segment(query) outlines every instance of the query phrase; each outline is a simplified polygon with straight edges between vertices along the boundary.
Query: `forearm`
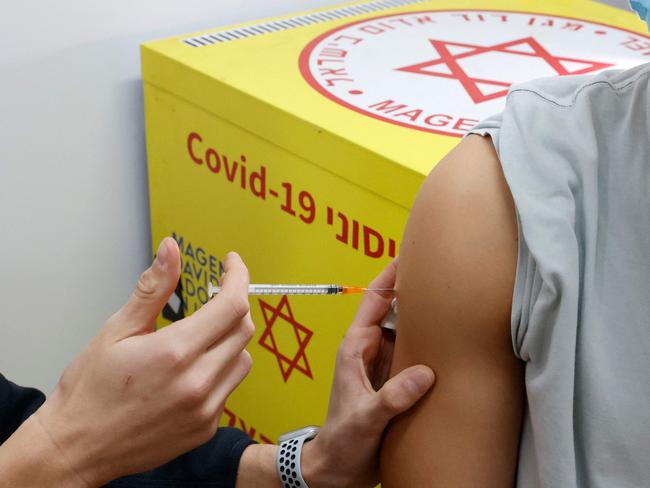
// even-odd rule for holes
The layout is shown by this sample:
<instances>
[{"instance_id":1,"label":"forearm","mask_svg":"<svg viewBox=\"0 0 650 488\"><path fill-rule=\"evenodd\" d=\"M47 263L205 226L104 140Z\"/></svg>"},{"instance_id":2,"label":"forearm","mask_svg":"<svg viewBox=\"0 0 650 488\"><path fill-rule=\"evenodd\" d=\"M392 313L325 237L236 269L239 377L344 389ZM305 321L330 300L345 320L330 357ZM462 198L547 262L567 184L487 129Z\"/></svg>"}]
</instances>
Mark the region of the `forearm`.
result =
<instances>
[{"instance_id":1,"label":"forearm","mask_svg":"<svg viewBox=\"0 0 650 488\"><path fill-rule=\"evenodd\" d=\"M0 446L0 488L18 487L25 488L40 488L46 486L54 486L64 488L91 488L79 478L75 472L71 470L61 456L60 452L40 423L35 415L25 421L22 425L5 443Z\"/></svg>"}]
</instances>

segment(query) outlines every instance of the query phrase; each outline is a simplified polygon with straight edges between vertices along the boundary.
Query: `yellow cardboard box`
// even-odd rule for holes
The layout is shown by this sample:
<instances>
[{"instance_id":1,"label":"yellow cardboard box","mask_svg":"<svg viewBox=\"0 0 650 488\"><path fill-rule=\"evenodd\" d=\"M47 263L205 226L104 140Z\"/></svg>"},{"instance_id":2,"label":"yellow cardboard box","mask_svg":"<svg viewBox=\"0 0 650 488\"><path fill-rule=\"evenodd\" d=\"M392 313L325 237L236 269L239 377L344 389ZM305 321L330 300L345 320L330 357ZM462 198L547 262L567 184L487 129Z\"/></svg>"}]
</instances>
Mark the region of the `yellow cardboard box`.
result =
<instances>
[{"instance_id":1,"label":"yellow cardboard box","mask_svg":"<svg viewBox=\"0 0 650 488\"><path fill-rule=\"evenodd\" d=\"M218 281L225 252L239 250L249 267L253 283L320 283L365 284L398 253L401 233L416 191L427 172L479 120L502 109L509 85L534 77L590 73L611 67L624 68L646 61L650 48L643 25L631 14L585 0L532 1L380 0L355 3L148 43L142 48L153 245L166 235L176 236L183 253L183 273L177 292L167 306L160 325L189 314L207 300L207 283ZM251 308L258 330L249 348L254 360L253 372L228 402L224 422L244 429L259 441L274 441L282 431L324 421L336 349L354 313L359 297L251 297Z\"/></svg>"}]
</instances>

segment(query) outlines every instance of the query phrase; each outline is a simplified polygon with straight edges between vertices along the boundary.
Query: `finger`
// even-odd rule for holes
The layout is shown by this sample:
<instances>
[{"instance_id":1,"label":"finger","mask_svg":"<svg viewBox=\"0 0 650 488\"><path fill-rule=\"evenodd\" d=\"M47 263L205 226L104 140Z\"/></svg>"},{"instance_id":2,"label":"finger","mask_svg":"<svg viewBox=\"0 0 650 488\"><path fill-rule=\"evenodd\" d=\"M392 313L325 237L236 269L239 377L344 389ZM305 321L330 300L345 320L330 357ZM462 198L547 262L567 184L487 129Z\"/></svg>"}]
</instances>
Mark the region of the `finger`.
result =
<instances>
[{"instance_id":1,"label":"finger","mask_svg":"<svg viewBox=\"0 0 650 488\"><path fill-rule=\"evenodd\" d=\"M252 367L252 359L248 351L244 350L235 358L230 363L228 368L222 371L215 379L215 387L211 393L207 403L208 410L216 413L221 411L229 396L241 383L246 378ZM219 419L215 418L217 424Z\"/></svg>"},{"instance_id":2,"label":"finger","mask_svg":"<svg viewBox=\"0 0 650 488\"><path fill-rule=\"evenodd\" d=\"M382 329L382 339L378 356L375 360L374 367L371 378L371 382L375 390L379 390L389 378L395 342L395 336L393 331Z\"/></svg>"},{"instance_id":3,"label":"finger","mask_svg":"<svg viewBox=\"0 0 650 488\"><path fill-rule=\"evenodd\" d=\"M197 362L198 367L203 371L210 372L213 377L217 377L222 371L226 370L231 361L242 353L247 346L254 335L255 329L249 313L243 320L241 325L232 330L231 332L225 335L216 343L201 355Z\"/></svg>"},{"instance_id":4,"label":"finger","mask_svg":"<svg viewBox=\"0 0 650 488\"><path fill-rule=\"evenodd\" d=\"M369 288L382 289L391 289L394 287L399 257L395 257L369 285ZM392 296L391 291L383 293L388 297Z\"/></svg>"},{"instance_id":5,"label":"finger","mask_svg":"<svg viewBox=\"0 0 650 488\"><path fill-rule=\"evenodd\" d=\"M364 327L377 325L388 311L391 301L394 296L394 292L390 291L378 292L369 291L364 294L357 311L351 327ZM368 288L382 288L393 289L395 283L397 268L397 257L369 284Z\"/></svg>"},{"instance_id":6,"label":"finger","mask_svg":"<svg viewBox=\"0 0 650 488\"><path fill-rule=\"evenodd\" d=\"M245 265L237 253L231 252L225 258L225 273L220 292L216 297L212 299L181 324L171 329L170 333L177 334L195 350L199 352L205 350L242 322L249 312L250 308L248 298L249 273Z\"/></svg>"},{"instance_id":7,"label":"finger","mask_svg":"<svg viewBox=\"0 0 650 488\"><path fill-rule=\"evenodd\" d=\"M431 387L436 379L433 372L429 367L418 365L406 369L387 381L374 397L373 410L371 415L387 423L392 418L404 412L413 406Z\"/></svg>"},{"instance_id":8,"label":"finger","mask_svg":"<svg viewBox=\"0 0 650 488\"><path fill-rule=\"evenodd\" d=\"M120 311L109 320L108 327L122 338L152 331L155 320L176 288L180 274L180 254L176 241L170 237L166 237L160 244L154 262L140 277L130 298Z\"/></svg>"},{"instance_id":9,"label":"finger","mask_svg":"<svg viewBox=\"0 0 650 488\"><path fill-rule=\"evenodd\" d=\"M361 387L370 394L376 391L373 380L375 376L376 359L378 355L381 342L381 331L379 327L370 327L363 329L349 330L340 345L337 354L335 376L345 378L344 384L347 391L358 391Z\"/></svg>"}]
</instances>

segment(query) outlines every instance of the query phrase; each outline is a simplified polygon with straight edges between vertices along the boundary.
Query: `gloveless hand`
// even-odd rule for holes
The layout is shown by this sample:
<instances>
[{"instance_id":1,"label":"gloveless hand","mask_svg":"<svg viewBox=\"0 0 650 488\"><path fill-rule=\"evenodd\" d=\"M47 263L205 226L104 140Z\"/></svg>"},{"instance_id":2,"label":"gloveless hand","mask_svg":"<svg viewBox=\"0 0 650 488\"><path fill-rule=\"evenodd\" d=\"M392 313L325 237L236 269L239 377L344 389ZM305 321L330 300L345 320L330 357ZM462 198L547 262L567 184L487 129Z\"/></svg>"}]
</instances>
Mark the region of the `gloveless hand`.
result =
<instances>
[{"instance_id":1,"label":"gloveless hand","mask_svg":"<svg viewBox=\"0 0 650 488\"><path fill-rule=\"evenodd\" d=\"M33 417L56 447L63 461L85 486L99 486L117 477L153 468L209 440L215 433L227 397L249 372L252 360L245 348L254 332L248 305L248 271L238 255L230 253L225 260L225 276L221 293L191 316L154 333L154 322L176 286L180 275L180 258L177 243L168 237L160 245L157 257L151 268L143 273L129 302L109 319L101 331L67 368L54 392Z\"/></svg>"}]
</instances>

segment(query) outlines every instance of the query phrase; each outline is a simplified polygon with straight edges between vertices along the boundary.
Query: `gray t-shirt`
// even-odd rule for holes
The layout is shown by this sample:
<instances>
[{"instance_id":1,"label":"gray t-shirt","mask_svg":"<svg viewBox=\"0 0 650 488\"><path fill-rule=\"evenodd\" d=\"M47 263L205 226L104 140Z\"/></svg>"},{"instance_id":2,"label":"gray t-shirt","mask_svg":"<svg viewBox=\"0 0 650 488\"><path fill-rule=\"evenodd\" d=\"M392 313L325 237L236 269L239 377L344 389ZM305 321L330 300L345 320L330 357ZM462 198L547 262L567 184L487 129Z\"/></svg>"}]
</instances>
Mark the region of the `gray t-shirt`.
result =
<instances>
[{"instance_id":1,"label":"gray t-shirt","mask_svg":"<svg viewBox=\"0 0 650 488\"><path fill-rule=\"evenodd\" d=\"M550 487L650 487L650 267L650 63L625 71L606 71L594 76L570 76L537 80L511 87L504 112L479 123L471 132L491 136L516 205L519 229L519 252L512 313L512 337L515 354L524 361L527 404L521 438L517 487Z\"/></svg>"}]
</instances>

